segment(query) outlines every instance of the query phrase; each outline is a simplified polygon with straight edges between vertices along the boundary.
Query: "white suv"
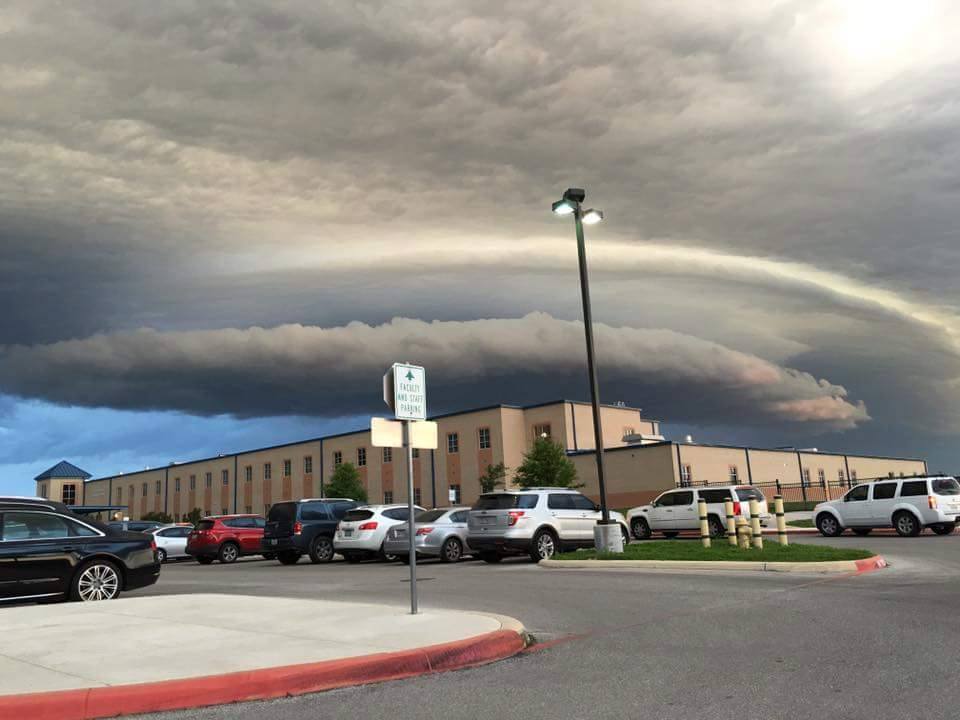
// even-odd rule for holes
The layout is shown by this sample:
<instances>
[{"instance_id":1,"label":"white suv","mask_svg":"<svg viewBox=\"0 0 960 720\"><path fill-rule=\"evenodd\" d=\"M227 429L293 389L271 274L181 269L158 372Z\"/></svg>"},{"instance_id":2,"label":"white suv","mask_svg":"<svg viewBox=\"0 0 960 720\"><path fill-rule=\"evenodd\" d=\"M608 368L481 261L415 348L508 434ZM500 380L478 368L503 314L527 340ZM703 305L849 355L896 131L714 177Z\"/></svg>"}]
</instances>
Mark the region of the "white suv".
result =
<instances>
[{"instance_id":1,"label":"white suv","mask_svg":"<svg viewBox=\"0 0 960 720\"><path fill-rule=\"evenodd\" d=\"M955 478L946 476L881 480L856 486L839 499L818 504L813 511L814 522L821 534L828 537L840 535L847 527L859 535L867 535L873 528L893 526L900 536L917 536L927 525L937 534L946 535L953 532L960 517L960 485Z\"/></svg>"},{"instance_id":2,"label":"white suv","mask_svg":"<svg viewBox=\"0 0 960 720\"><path fill-rule=\"evenodd\" d=\"M522 490L498 491L481 495L473 506L468 517L468 545L486 562L498 562L507 554L528 554L534 562L549 558L567 548L594 547L594 528L601 517L600 509L593 501L580 493L567 488L530 488ZM610 520L619 523L625 544L629 539L626 520L619 512L609 512Z\"/></svg>"},{"instance_id":3,"label":"white suv","mask_svg":"<svg viewBox=\"0 0 960 720\"><path fill-rule=\"evenodd\" d=\"M698 530L700 526L698 504L700 498L706 499L709 529L712 537L723 537L726 531L725 512L725 500L732 500L735 515L741 515L749 519L749 500L754 499L758 500L761 525L766 526L770 518L766 499L759 489L751 486L731 485L696 488L681 488L663 493L650 504L630 509L626 515L632 535L638 539L648 539L653 532L660 532L667 538L675 537L683 530Z\"/></svg>"},{"instance_id":4,"label":"white suv","mask_svg":"<svg viewBox=\"0 0 960 720\"><path fill-rule=\"evenodd\" d=\"M397 559L383 551L383 545L390 528L408 521L408 505L370 505L358 507L347 511L339 523L334 538L334 549L350 562L356 562L369 557L379 556L381 560L391 561ZM415 514L423 511L423 507L413 506Z\"/></svg>"}]
</instances>

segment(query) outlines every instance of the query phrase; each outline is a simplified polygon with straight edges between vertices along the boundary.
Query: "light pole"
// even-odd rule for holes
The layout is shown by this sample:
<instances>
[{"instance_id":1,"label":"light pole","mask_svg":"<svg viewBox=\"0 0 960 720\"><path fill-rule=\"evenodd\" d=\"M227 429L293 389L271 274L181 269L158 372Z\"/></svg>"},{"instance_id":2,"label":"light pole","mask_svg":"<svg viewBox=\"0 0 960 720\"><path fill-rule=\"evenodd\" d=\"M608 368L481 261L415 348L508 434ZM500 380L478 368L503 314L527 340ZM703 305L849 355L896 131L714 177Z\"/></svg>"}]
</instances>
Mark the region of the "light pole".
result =
<instances>
[{"instance_id":1,"label":"light pole","mask_svg":"<svg viewBox=\"0 0 960 720\"><path fill-rule=\"evenodd\" d=\"M582 188L568 188L561 199L552 205L553 212L558 215L574 215L578 253L581 292L594 430L596 459L601 511L601 520L595 528L594 536L596 549L619 552L623 550L620 526L615 522L611 523L606 498L603 445L598 379L596 370L591 307L583 224L593 225L603 221L603 212L595 209L582 210L585 192Z\"/></svg>"}]
</instances>

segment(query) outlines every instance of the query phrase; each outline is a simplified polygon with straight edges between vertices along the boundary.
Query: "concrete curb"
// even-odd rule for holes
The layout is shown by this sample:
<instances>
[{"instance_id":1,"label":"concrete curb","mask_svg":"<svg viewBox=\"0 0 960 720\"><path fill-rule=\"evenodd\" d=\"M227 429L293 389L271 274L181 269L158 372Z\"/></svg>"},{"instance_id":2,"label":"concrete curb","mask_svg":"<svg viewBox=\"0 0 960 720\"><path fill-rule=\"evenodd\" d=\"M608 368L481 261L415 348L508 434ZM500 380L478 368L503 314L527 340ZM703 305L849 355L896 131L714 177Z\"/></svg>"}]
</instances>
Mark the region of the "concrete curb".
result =
<instances>
[{"instance_id":1,"label":"concrete curb","mask_svg":"<svg viewBox=\"0 0 960 720\"><path fill-rule=\"evenodd\" d=\"M0 696L0 718L29 718L33 720L91 720L122 715L189 709L207 706L299 695L343 687L375 683L471 667L509 658L523 651L529 642L529 636L517 620L495 615L503 622L500 630L458 641L400 651L334 660L159 682L24 694Z\"/></svg>"},{"instance_id":2,"label":"concrete curb","mask_svg":"<svg viewBox=\"0 0 960 720\"><path fill-rule=\"evenodd\" d=\"M648 560L541 560L539 566L554 569L583 569L607 571L624 570L666 570L792 572L825 574L830 573L860 574L888 567L885 559L879 555L860 560L813 562L751 562L729 561L672 561Z\"/></svg>"}]
</instances>

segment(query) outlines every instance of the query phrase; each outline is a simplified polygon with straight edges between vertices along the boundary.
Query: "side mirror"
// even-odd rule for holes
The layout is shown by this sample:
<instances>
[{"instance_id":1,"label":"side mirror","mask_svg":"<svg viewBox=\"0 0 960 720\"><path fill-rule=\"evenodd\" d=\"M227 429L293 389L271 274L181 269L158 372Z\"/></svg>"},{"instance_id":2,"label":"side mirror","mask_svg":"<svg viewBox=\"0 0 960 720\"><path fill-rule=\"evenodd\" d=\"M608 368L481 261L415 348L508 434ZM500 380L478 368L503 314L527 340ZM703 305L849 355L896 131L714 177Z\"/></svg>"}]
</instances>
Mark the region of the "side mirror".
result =
<instances>
[{"instance_id":1,"label":"side mirror","mask_svg":"<svg viewBox=\"0 0 960 720\"><path fill-rule=\"evenodd\" d=\"M594 511L597 512L601 512L601 507L599 504L595 504L594 507Z\"/></svg>"}]
</instances>

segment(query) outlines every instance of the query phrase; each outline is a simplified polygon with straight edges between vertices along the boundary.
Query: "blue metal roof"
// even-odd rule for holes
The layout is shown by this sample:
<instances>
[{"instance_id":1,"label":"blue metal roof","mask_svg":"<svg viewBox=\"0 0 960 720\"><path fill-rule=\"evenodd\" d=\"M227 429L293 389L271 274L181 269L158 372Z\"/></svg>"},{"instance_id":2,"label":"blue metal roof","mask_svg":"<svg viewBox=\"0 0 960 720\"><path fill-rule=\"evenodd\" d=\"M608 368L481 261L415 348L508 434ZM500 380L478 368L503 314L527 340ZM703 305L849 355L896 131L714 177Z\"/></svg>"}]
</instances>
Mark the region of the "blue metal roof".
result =
<instances>
[{"instance_id":1,"label":"blue metal roof","mask_svg":"<svg viewBox=\"0 0 960 720\"><path fill-rule=\"evenodd\" d=\"M76 466L64 460L35 477L35 481L39 481L54 478L74 478L87 479L93 476Z\"/></svg>"}]
</instances>

